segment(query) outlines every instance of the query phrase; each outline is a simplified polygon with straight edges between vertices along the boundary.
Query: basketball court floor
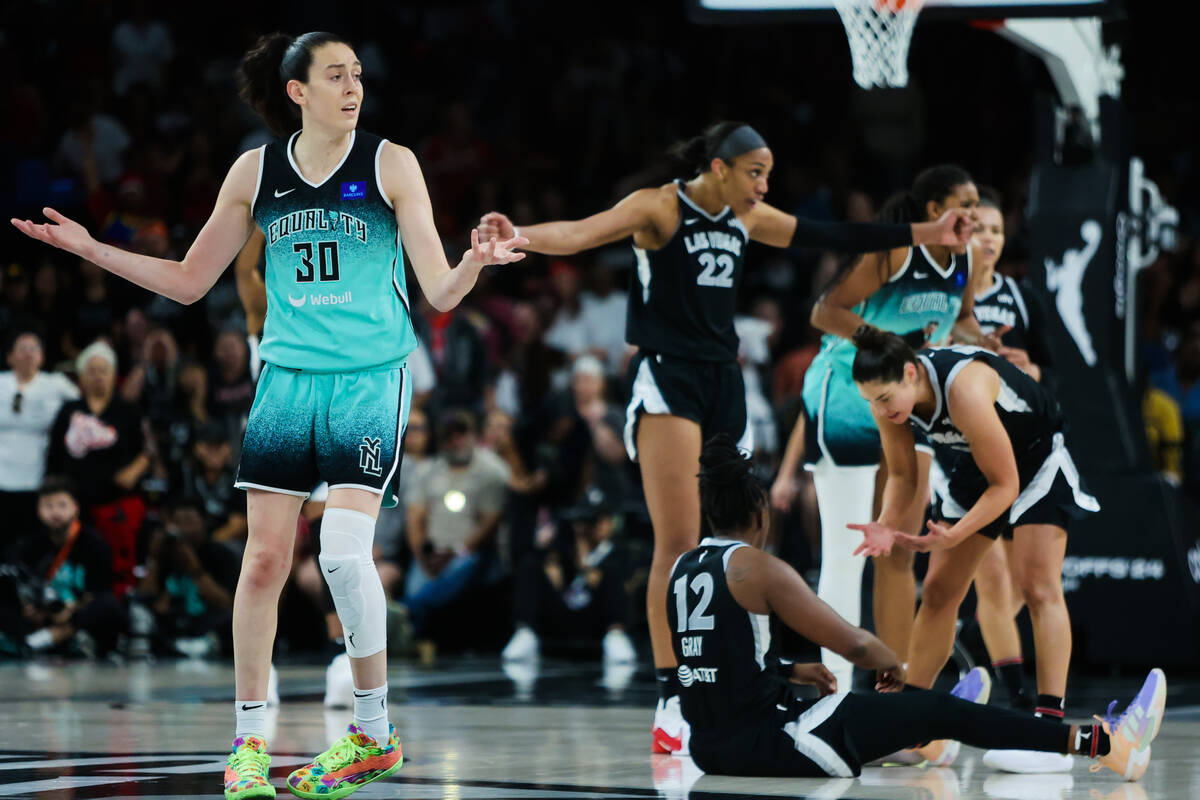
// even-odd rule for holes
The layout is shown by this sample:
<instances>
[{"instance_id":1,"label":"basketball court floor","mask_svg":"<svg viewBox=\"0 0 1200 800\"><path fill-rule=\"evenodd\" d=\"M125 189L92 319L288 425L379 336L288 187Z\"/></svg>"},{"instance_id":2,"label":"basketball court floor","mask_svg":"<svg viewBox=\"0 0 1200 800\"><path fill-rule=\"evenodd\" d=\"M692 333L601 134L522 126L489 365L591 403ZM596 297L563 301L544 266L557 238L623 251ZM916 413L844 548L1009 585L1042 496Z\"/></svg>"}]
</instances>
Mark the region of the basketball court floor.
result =
<instances>
[{"instance_id":1,"label":"basketball court floor","mask_svg":"<svg viewBox=\"0 0 1200 800\"><path fill-rule=\"evenodd\" d=\"M980 751L966 748L953 768L868 768L860 779L752 779L703 776L689 759L649 755L649 724L656 690L648 667L603 670L599 664L545 660L537 670L504 670L497 659L460 657L425 666L400 662L390 672L392 718L403 739L406 764L394 777L356 792L355 798L570 800L574 798L664 798L671 800L780 796L835 800L966 800L975 798L1125 800L1200 798L1200 680L1171 679L1169 708L1146 776L1140 784L1123 783L1107 769L1092 775L1081 758L1070 775L1002 775L981 765ZM107 798L220 798L222 769L232 734L232 667L227 663L185 661L129 664L33 662L0 664L0 797L39 800ZM320 665L279 666L282 706L271 719L272 778L282 798L285 776L343 732L352 712L323 708L324 670ZM1118 697L1123 705L1138 688L1140 678L1076 680L1067 716L1080 719Z\"/></svg>"}]
</instances>

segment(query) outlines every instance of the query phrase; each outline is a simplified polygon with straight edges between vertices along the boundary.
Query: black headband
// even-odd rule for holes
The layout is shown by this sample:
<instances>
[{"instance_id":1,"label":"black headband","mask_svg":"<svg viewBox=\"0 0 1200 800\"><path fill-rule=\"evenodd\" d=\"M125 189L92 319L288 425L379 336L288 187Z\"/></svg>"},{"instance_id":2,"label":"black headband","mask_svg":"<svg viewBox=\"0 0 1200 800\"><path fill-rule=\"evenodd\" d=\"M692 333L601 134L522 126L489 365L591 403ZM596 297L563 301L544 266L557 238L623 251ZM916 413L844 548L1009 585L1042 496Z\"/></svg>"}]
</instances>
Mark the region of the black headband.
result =
<instances>
[{"instance_id":1,"label":"black headband","mask_svg":"<svg viewBox=\"0 0 1200 800\"><path fill-rule=\"evenodd\" d=\"M725 137L717 148L715 156L730 162L738 156L755 149L766 147L767 143L755 129L748 125L741 125L733 130Z\"/></svg>"}]
</instances>

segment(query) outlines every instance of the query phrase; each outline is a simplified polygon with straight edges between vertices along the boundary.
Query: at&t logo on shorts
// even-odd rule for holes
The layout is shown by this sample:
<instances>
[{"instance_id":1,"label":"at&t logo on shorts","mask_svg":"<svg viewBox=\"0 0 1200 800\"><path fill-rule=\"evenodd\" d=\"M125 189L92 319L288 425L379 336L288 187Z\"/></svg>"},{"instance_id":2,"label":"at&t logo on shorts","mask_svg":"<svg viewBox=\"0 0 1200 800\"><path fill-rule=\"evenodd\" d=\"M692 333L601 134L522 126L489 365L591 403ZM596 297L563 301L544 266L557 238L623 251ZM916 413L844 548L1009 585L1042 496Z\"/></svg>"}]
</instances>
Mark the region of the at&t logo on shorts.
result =
<instances>
[{"instance_id":1,"label":"at&t logo on shorts","mask_svg":"<svg viewBox=\"0 0 1200 800\"><path fill-rule=\"evenodd\" d=\"M360 199L365 197L366 191L366 182L345 182L341 184L341 200L354 199Z\"/></svg>"}]
</instances>

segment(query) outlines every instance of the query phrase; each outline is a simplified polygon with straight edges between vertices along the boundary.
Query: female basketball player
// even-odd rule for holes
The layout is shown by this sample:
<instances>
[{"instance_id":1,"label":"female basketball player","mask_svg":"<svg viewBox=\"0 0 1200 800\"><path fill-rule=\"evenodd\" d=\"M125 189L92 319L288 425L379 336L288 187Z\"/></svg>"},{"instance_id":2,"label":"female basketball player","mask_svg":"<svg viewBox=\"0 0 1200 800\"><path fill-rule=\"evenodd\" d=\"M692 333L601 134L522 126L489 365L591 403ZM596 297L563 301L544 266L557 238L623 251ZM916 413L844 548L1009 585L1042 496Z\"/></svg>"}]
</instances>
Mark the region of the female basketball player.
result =
<instances>
[{"instance_id":1,"label":"female basketball player","mask_svg":"<svg viewBox=\"0 0 1200 800\"><path fill-rule=\"evenodd\" d=\"M984 555L994 546L996 538L1012 528L1012 567L1031 614L1036 651L1039 708L1061 720L1071 645L1071 631L1060 579L1069 519L1100 510L1098 502L1081 488L1079 475L1064 443L1062 414L1053 398L1029 376L996 354L972 346L923 350L918 354L897 335L864 324L855 333L854 381L878 425L888 472L878 521L850 526L866 534L856 553L885 556L896 542L908 549L932 552L910 646L909 679L915 686L930 687L951 654L958 608ZM926 501L910 492L919 483L914 431L928 441L951 470L939 521L929 521L924 537L901 532L899 523Z\"/></svg>"},{"instance_id":2,"label":"female basketball player","mask_svg":"<svg viewBox=\"0 0 1200 800\"><path fill-rule=\"evenodd\" d=\"M859 252L922 244L941 246L966 244L971 226L965 213L950 211L930 222L902 225L813 223L782 212L763 202L773 164L773 153L755 129L739 122L721 122L669 151L685 179L634 192L610 209L581 220L522 226L518 235L530 240L525 249L547 254L569 254L632 237L637 264L630 293L625 339L640 349L629 366L633 392L627 411L625 441L629 456L639 462L655 540L647 597L647 613L661 694L652 731L655 752L685 752L686 724L679 716L674 661L662 606L669 569L679 555L696 545L701 524L696 476L702 440L715 433L727 432L749 449L752 445L733 322L746 249L751 240L780 248L800 245ZM502 213L485 214L478 229L484 238L517 236L517 230Z\"/></svg>"},{"instance_id":3,"label":"female basketball player","mask_svg":"<svg viewBox=\"0 0 1200 800\"><path fill-rule=\"evenodd\" d=\"M12 220L25 234L81 256L126 279L179 302L192 303L204 295L258 226L266 236L268 307L261 353L265 366L247 426L236 485L248 490L249 535L235 598L234 619L237 730L225 775L226 798L271 797L263 719L278 599L289 570L298 513L309 490L322 478L331 484L323 523L321 564L343 625L356 686L355 721L347 735L288 778L289 788L300 797L341 797L401 766L401 746L386 718L385 596L370 556L375 518L398 469L409 394L405 359L415 344L399 251L401 237L423 290L435 308L453 308L472 287L484 265L519 262L521 238L481 245L476 237L456 268L449 268L433 221L427 189L412 151L355 129L364 96L361 67L353 49L338 36L314 31L294 39L279 33L261 38L238 67L242 94L281 139L241 155L228 172L213 212L182 262L155 259L97 243L83 227L47 207L48 223Z\"/></svg>"},{"instance_id":4,"label":"female basketball player","mask_svg":"<svg viewBox=\"0 0 1200 800\"><path fill-rule=\"evenodd\" d=\"M836 278L812 308L812 324L825 332L820 351L806 374L802 395L805 413L804 465L812 472L821 522L821 570L817 594L854 625L859 624L863 560L851 555L859 537L847 531L847 524L872 520L881 442L869 410L854 387L850 372L855 350L849 339L863 321L904 335L915 343L945 343L953 330L956 337L978 342L981 335L973 317L970 284L972 254L966 242L897 248L864 256ZM882 219L916 221L938 218L951 210L973 214L979 197L970 175L954 165L939 165L918 174L910 191L890 198L879 213ZM875 558L874 626L882 639L905 659L913 623L916 593L911 554L900 549L887 558ZM828 650L822 656L847 691L851 685L852 665ZM918 457L920 480L915 491L925 495L930 455L924 448ZM913 510L910 517L899 521L901 529L918 532L922 521L921 510Z\"/></svg>"},{"instance_id":5,"label":"female basketball player","mask_svg":"<svg viewBox=\"0 0 1200 800\"><path fill-rule=\"evenodd\" d=\"M1055 753L1077 753L1094 758L1130 781L1143 775L1165 709L1166 683L1162 670L1152 670L1141 690L1119 718L1106 718L1098 725L1069 726L945 694L905 687L905 671L896 655L872 634L849 624L815 595L788 564L757 549L766 538L769 516L765 496L749 460L725 434L707 441L701 454L699 481L702 511L715 534L681 557L670 574L671 592L665 607L681 679L683 712L692 724L691 755L705 772L754 776L847 777L861 773L861 765L897 750L942 737L981 747L1024 747ZM879 694L835 693L838 685L821 665L801 665L769 659L769 614L802 635L865 668L879 671ZM816 684L825 696L816 701L796 699L787 682ZM968 682L986 683L986 671L976 667L956 689L972 696Z\"/></svg>"},{"instance_id":6,"label":"female basketball player","mask_svg":"<svg viewBox=\"0 0 1200 800\"><path fill-rule=\"evenodd\" d=\"M977 256L974 263L974 314L984 335L996 333L1000 345L997 352L1041 383L1044 365L1048 362L1048 354L1033 323L1031 308L1020 288L1012 278L997 274L994 269L1002 254L1005 242L1004 223L997 194L980 186L980 200L972 246ZM987 552L976 573L977 618L993 668L1004 680L1011 707L1033 711L1033 701L1024 693L1021 645L1014 617L1021 605L1019 588L1014 586L1008 564L1012 538L1006 536ZM932 489L939 502L947 493L946 478L952 468L952 464L942 464L939 457L932 465L930 479Z\"/></svg>"}]
</instances>

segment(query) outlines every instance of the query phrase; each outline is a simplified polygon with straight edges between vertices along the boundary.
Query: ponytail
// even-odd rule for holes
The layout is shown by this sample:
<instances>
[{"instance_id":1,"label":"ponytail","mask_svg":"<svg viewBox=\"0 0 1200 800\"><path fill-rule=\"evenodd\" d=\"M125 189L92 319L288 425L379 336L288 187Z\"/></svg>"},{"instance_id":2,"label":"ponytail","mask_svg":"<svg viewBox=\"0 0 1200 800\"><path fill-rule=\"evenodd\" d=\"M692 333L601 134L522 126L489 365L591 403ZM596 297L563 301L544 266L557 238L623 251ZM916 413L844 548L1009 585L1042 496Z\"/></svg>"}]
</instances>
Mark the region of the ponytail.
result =
<instances>
[{"instance_id":1,"label":"ponytail","mask_svg":"<svg viewBox=\"0 0 1200 800\"><path fill-rule=\"evenodd\" d=\"M901 337L893 333L864 323L858 327L851 339L857 349L852 368L852 378L857 383L864 383L876 381L887 383L902 381L905 363L917 364L917 357L911 346Z\"/></svg>"},{"instance_id":2,"label":"ponytail","mask_svg":"<svg viewBox=\"0 0 1200 800\"><path fill-rule=\"evenodd\" d=\"M710 126L700 135L674 143L666 151L668 162L666 179L691 178L710 170L712 160L719 157L731 164L735 157L751 150L766 146L766 141L752 128L742 121L721 121Z\"/></svg>"},{"instance_id":3,"label":"ponytail","mask_svg":"<svg viewBox=\"0 0 1200 800\"><path fill-rule=\"evenodd\" d=\"M348 44L343 38L327 32L310 32L294 38L279 31L260 37L251 49L244 54L236 70L236 77L240 97L260 116L276 136L283 137L295 130L301 119L299 108L286 93L286 84L292 80L308 83L313 53L319 47L330 42Z\"/></svg>"}]
</instances>

